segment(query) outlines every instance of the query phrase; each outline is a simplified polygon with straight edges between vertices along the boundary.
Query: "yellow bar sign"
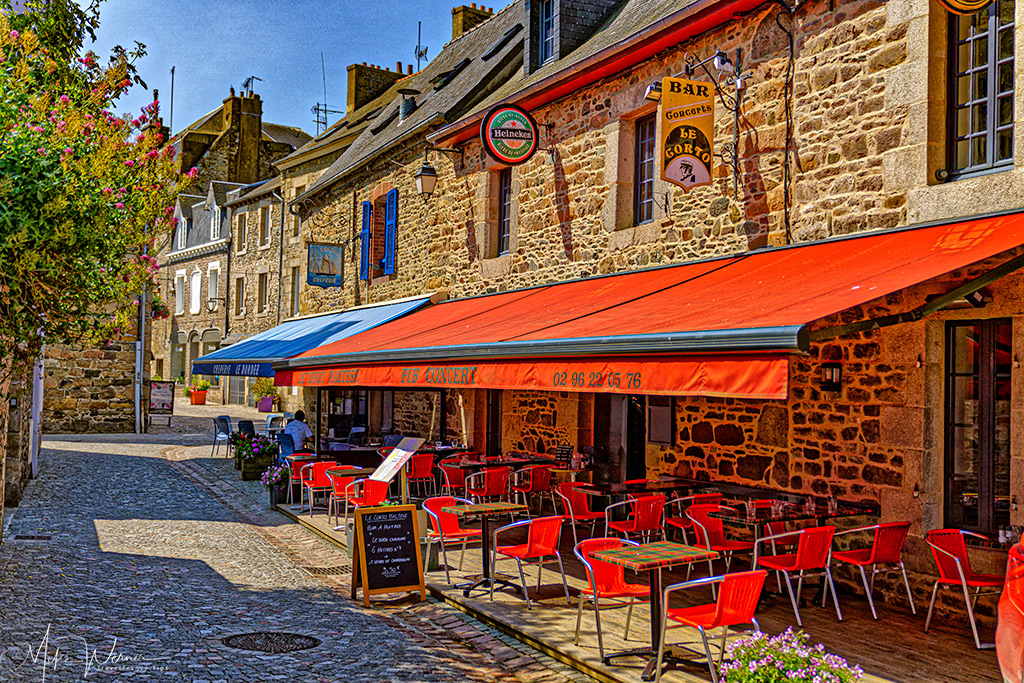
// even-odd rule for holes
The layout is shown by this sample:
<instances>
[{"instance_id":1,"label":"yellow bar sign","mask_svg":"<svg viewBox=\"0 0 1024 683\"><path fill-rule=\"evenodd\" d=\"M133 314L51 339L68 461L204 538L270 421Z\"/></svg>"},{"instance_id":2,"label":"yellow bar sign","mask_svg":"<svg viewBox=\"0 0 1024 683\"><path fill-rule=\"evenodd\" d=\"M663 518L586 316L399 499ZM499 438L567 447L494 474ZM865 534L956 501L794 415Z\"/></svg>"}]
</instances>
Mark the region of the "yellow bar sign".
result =
<instances>
[{"instance_id":1,"label":"yellow bar sign","mask_svg":"<svg viewBox=\"0 0 1024 683\"><path fill-rule=\"evenodd\" d=\"M659 112L661 127L660 146L662 178L688 191L692 188L711 184L714 131L714 87L711 83L667 77L663 79Z\"/></svg>"}]
</instances>

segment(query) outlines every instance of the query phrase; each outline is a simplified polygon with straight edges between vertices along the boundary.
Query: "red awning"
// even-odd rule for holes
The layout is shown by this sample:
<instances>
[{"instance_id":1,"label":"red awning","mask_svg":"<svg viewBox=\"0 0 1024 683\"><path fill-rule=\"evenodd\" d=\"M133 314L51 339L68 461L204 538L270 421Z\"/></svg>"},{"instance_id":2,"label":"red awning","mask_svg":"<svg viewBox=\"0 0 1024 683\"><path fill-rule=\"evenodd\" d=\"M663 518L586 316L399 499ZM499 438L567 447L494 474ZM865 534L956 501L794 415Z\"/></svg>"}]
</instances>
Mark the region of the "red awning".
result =
<instances>
[{"instance_id":1,"label":"red awning","mask_svg":"<svg viewBox=\"0 0 1024 683\"><path fill-rule=\"evenodd\" d=\"M274 365L277 384L504 388L781 398L787 396L787 353L807 349L806 324L997 255L1024 244L1024 214L1014 214L823 241L632 273L587 279L441 303L355 336L310 351Z\"/></svg>"}]
</instances>

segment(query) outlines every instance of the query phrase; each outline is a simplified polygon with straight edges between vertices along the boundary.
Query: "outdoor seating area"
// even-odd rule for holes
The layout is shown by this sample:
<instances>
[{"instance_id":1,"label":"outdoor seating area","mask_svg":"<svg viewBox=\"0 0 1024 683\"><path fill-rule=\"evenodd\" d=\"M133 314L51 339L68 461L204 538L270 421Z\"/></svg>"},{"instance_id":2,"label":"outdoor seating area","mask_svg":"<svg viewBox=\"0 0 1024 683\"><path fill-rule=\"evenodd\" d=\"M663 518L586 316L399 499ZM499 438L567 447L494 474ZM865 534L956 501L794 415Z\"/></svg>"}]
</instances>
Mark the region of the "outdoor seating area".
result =
<instances>
[{"instance_id":1,"label":"outdoor seating area","mask_svg":"<svg viewBox=\"0 0 1024 683\"><path fill-rule=\"evenodd\" d=\"M471 460L456 456L454 472L478 470L466 488L437 469L438 482L459 493L420 499L424 512L421 525L427 586L434 594L604 680L719 681L723 643L758 626L770 635L801 627L815 643L865 669L867 681L1000 681L995 657L961 621L926 618L916 606L901 558L907 523L876 524L877 506L814 497L798 501L789 493L669 477L602 486L570 481L554 484L536 469L511 458ZM304 508L292 515L340 544L350 544L350 529L335 503L343 496L351 503L352 472L331 463L323 469L332 479L331 508ZM908 600L883 604L872 597L875 576L887 574L905 587ZM548 483L556 496L556 516L548 515L550 497L537 495L533 512L521 501L535 483ZM950 559L939 583L958 589L957 561ZM972 590L1002 577L975 576L964 563L966 579ZM511 462L528 475L510 484ZM948 669L950 656L963 663L961 675ZM388 496L386 485L374 496L374 505Z\"/></svg>"}]
</instances>

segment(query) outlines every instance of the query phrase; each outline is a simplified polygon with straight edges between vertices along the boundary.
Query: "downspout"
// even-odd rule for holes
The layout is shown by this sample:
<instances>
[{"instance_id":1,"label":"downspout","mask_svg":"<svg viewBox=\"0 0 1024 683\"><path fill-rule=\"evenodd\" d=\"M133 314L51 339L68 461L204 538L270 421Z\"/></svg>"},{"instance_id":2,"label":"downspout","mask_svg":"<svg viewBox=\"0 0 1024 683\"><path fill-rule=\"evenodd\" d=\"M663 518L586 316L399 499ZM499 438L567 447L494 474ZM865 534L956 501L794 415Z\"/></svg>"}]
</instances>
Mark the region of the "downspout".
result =
<instances>
[{"instance_id":1,"label":"downspout","mask_svg":"<svg viewBox=\"0 0 1024 683\"><path fill-rule=\"evenodd\" d=\"M145 361L145 342L146 306L146 288L144 287L140 294L139 317L139 334L136 343L135 392L135 434L142 434L144 426L142 401L143 397L143 365Z\"/></svg>"},{"instance_id":2,"label":"downspout","mask_svg":"<svg viewBox=\"0 0 1024 683\"><path fill-rule=\"evenodd\" d=\"M281 209L279 249L278 291L277 302L277 324L280 324L281 320L282 286L283 258L283 247L285 236L285 212L286 208L283 196L278 195L276 189L271 195L281 203Z\"/></svg>"}]
</instances>

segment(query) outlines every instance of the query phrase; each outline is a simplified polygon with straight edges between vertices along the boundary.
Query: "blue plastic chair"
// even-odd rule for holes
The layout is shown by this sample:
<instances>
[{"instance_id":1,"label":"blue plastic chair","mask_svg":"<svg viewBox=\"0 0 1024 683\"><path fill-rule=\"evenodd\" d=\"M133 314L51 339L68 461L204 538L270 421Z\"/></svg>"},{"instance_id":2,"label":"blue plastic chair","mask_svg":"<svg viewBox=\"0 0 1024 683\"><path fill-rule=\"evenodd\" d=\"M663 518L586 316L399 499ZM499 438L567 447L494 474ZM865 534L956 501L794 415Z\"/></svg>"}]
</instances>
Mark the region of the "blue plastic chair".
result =
<instances>
[{"instance_id":1,"label":"blue plastic chair","mask_svg":"<svg viewBox=\"0 0 1024 683\"><path fill-rule=\"evenodd\" d=\"M211 457L215 457L221 443L228 443L232 429L230 416L219 416L214 418L215 424L215 430L214 439L211 452ZM228 448L228 457L232 455L230 448Z\"/></svg>"},{"instance_id":2,"label":"blue plastic chair","mask_svg":"<svg viewBox=\"0 0 1024 683\"><path fill-rule=\"evenodd\" d=\"M239 420L238 425L238 429L239 431L252 437L255 437L256 435L255 427L253 421L249 420Z\"/></svg>"},{"instance_id":3,"label":"blue plastic chair","mask_svg":"<svg viewBox=\"0 0 1024 683\"><path fill-rule=\"evenodd\" d=\"M286 462L285 458L294 453L294 441L291 435L283 433L277 433L276 437L280 447L279 451L278 462Z\"/></svg>"},{"instance_id":4,"label":"blue plastic chair","mask_svg":"<svg viewBox=\"0 0 1024 683\"><path fill-rule=\"evenodd\" d=\"M392 448L396 446L405 438L404 435L398 434L394 434L390 435L384 435L381 446L383 448Z\"/></svg>"}]
</instances>

